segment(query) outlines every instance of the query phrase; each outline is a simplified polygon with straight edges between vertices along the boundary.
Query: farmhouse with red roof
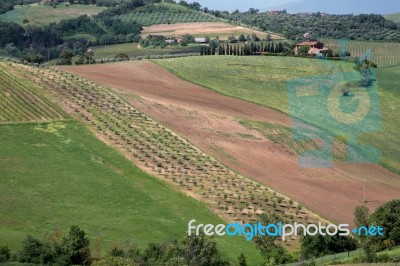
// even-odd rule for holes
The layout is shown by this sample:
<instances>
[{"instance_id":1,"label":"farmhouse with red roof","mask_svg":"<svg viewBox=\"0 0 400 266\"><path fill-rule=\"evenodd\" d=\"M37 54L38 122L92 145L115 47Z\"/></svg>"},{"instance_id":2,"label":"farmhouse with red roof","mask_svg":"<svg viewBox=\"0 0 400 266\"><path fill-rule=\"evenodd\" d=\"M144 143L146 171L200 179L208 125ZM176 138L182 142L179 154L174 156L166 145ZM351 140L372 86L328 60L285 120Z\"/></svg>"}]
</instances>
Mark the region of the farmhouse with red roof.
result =
<instances>
[{"instance_id":1,"label":"farmhouse with red roof","mask_svg":"<svg viewBox=\"0 0 400 266\"><path fill-rule=\"evenodd\" d=\"M295 45L294 53L297 55L298 55L298 51L300 47L304 46L308 46L309 48L308 54L313 55L317 55L321 53L322 51L326 51L329 49L324 48L324 44L322 42L316 41L303 41L305 42L301 42Z\"/></svg>"}]
</instances>

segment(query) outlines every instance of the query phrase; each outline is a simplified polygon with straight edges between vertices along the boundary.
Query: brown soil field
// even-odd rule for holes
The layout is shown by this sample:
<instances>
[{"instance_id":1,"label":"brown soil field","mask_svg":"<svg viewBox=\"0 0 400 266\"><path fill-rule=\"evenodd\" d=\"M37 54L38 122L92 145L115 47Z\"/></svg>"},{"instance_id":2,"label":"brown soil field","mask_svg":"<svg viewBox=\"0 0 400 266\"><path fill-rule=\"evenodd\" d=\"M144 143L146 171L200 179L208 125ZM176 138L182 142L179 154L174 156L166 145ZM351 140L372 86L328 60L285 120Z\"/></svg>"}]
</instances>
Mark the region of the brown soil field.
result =
<instances>
[{"instance_id":1,"label":"brown soil field","mask_svg":"<svg viewBox=\"0 0 400 266\"><path fill-rule=\"evenodd\" d=\"M163 35L167 37L176 36L181 36L185 34L190 34L195 36L208 35L211 37L215 36L219 36L221 40L225 40L231 35L237 36L241 34L245 35L255 33L259 38L264 39L266 34L264 32L244 27L221 22L199 22L197 23L187 23L169 24L165 24L153 25L148 27L144 27L144 29L142 32L142 36L146 36L150 34L159 35ZM271 34L271 39L284 39L284 37L275 34Z\"/></svg>"},{"instance_id":2,"label":"brown soil field","mask_svg":"<svg viewBox=\"0 0 400 266\"><path fill-rule=\"evenodd\" d=\"M335 163L333 168L325 169L304 169L298 165L297 156L284 145L275 143L257 131L246 128L238 122L238 118L243 118L288 126L290 125L289 117L277 111L255 104L221 95L210 90L183 80L173 75L161 67L149 61L138 61L111 64L84 66L67 66L59 68L113 88L126 98L132 105L181 135L204 151L238 172L275 189L295 199L323 217L338 223L353 223L353 211L355 206L363 204L364 178L367 182L367 205L371 210L388 200L400 197L400 177L377 164L350 164L342 162Z\"/></svg>"}]
</instances>

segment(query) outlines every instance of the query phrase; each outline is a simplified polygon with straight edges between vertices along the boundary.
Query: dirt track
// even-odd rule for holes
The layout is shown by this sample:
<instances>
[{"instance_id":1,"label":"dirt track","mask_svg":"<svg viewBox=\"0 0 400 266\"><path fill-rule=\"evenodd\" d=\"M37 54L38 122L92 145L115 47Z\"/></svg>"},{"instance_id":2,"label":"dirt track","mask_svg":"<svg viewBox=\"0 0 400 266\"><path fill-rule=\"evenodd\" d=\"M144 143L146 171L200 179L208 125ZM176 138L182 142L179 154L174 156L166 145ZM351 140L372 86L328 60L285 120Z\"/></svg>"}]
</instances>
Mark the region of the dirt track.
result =
<instances>
[{"instance_id":1,"label":"dirt track","mask_svg":"<svg viewBox=\"0 0 400 266\"><path fill-rule=\"evenodd\" d=\"M298 166L296 156L281 145L274 143L256 131L247 129L237 122L238 117L278 124L289 125L290 120L287 116L271 109L244 101L220 95L212 91L179 79L162 68L148 61L100 65L69 67L59 67L65 70L93 80L127 94L129 101L136 107L160 122L184 136L197 146L239 172L274 188L303 203L312 210L334 222L352 223L354 207L361 204L363 199L363 178L367 180L368 207L375 208L387 200L400 197L400 177L377 165L369 164L352 165L338 162L332 169L303 169ZM129 94L136 95L141 97L130 97Z\"/></svg>"}]
</instances>

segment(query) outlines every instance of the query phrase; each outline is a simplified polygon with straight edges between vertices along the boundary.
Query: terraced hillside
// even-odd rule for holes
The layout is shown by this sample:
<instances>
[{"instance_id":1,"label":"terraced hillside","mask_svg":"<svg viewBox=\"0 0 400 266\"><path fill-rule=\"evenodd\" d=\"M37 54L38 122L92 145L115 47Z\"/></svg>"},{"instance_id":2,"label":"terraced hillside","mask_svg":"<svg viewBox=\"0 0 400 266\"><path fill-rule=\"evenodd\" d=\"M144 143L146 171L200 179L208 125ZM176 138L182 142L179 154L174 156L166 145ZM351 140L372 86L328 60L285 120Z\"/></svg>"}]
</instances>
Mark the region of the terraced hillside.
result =
<instances>
[{"instance_id":1,"label":"terraced hillside","mask_svg":"<svg viewBox=\"0 0 400 266\"><path fill-rule=\"evenodd\" d=\"M64 113L58 108L42 97L40 95L38 91L34 86L30 86L21 82L1 68L1 63L0 65L0 124L5 123L28 122L46 122L65 119Z\"/></svg>"}]
</instances>

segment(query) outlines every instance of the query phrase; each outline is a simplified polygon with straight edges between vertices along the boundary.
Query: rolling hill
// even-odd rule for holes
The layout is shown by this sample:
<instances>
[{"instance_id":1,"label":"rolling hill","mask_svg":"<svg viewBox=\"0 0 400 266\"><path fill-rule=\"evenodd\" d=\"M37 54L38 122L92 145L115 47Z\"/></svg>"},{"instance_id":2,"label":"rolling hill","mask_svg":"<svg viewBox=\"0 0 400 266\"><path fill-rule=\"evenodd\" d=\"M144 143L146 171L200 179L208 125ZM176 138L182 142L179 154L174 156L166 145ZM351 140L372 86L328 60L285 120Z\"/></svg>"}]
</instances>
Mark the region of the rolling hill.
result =
<instances>
[{"instance_id":1,"label":"rolling hill","mask_svg":"<svg viewBox=\"0 0 400 266\"><path fill-rule=\"evenodd\" d=\"M14 6L14 10L8 12L0 15L0 21L5 22L15 22L19 24L24 26L29 25L33 25L40 26L47 25L51 23L56 23L64 19L68 19L75 18L82 15L94 15L106 9L105 7L100 7L93 5L80 5L76 4L72 5L68 4L59 4L53 7L53 6L36 3L34 4L18 6L20 5ZM25 18L28 20L24 22Z\"/></svg>"},{"instance_id":2,"label":"rolling hill","mask_svg":"<svg viewBox=\"0 0 400 266\"><path fill-rule=\"evenodd\" d=\"M396 13L385 15L385 18L392 21L396 23L400 23L400 12Z\"/></svg>"},{"instance_id":3,"label":"rolling hill","mask_svg":"<svg viewBox=\"0 0 400 266\"><path fill-rule=\"evenodd\" d=\"M161 242L173 238L183 238L187 229L187 222L192 219L209 223L224 223L221 219L207 209L206 205L183 194L170 185L136 167L112 146L108 146L101 141L86 127L79 122L70 118L66 120L50 120L45 122L21 123L17 119L14 124L0 122L0 181L2 185L0 191L0 245L8 245L15 253L27 234L40 237L47 233L55 231L65 231L71 225L78 225L86 231L93 242L101 243L99 247L92 246L95 258L104 255L113 245L129 243L142 247L152 242ZM29 72L32 77L43 77L37 70L16 65L10 66L0 62L1 73L0 92L5 90L4 80L18 78L20 82L29 84L41 93L40 100L45 101L53 101L57 98L50 93L53 86L52 78L48 75L41 87L35 86L24 76ZM226 258L232 261L242 252L249 254L249 260L256 264L261 263L261 258L253 243L241 238L219 238L216 242ZM15 93L14 97L20 101L27 100L20 92L28 89L22 85ZM13 109L0 101L1 111ZM32 104L37 102L38 98L31 98ZM70 104L63 107L69 111ZM16 104L15 109L21 108ZM78 113L72 112L73 117Z\"/></svg>"}]
</instances>

